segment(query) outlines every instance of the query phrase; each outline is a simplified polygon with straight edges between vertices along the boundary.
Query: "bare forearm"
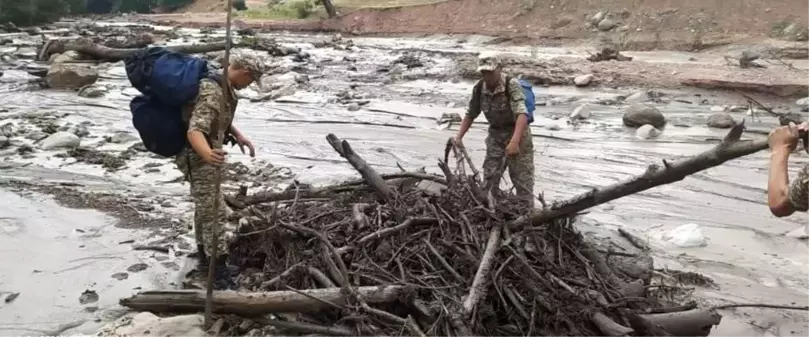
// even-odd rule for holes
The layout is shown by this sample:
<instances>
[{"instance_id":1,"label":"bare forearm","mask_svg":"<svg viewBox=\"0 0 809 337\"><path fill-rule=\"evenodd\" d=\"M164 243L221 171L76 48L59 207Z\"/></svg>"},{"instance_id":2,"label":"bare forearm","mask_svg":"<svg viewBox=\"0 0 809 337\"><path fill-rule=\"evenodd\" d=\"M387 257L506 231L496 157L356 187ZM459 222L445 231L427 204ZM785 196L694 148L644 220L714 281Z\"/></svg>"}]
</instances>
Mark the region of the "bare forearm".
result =
<instances>
[{"instance_id":1,"label":"bare forearm","mask_svg":"<svg viewBox=\"0 0 809 337\"><path fill-rule=\"evenodd\" d=\"M243 135L238 128L235 127L232 123L229 129L229 133L235 137L235 138L239 138L244 136Z\"/></svg>"},{"instance_id":2,"label":"bare forearm","mask_svg":"<svg viewBox=\"0 0 809 337\"><path fill-rule=\"evenodd\" d=\"M202 155L211 151L211 149L203 133L199 131L194 130L187 133L187 138L192 148L197 154Z\"/></svg>"},{"instance_id":3,"label":"bare forearm","mask_svg":"<svg viewBox=\"0 0 809 337\"><path fill-rule=\"evenodd\" d=\"M788 158L790 153L788 149L774 149L771 155L768 184L768 205L775 216L785 216L790 215L794 211L788 201L789 178L788 175Z\"/></svg>"},{"instance_id":4,"label":"bare forearm","mask_svg":"<svg viewBox=\"0 0 809 337\"><path fill-rule=\"evenodd\" d=\"M457 138L462 139L466 133L467 133L471 126L473 121L473 119L467 115L463 119L459 130L457 134Z\"/></svg>"},{"instance_id":5,"label":"bare forearm","mask_svg":"<svg viewBox=\"0 0 809 337\"><path fill-rule=\"evenodd\" d=\"M524 114L519 114L516 121L514 131L512 136L511 141L517 144L521 141L524 132L528 124L527 121L527 116Z\"/></svg>"}]
</instances>

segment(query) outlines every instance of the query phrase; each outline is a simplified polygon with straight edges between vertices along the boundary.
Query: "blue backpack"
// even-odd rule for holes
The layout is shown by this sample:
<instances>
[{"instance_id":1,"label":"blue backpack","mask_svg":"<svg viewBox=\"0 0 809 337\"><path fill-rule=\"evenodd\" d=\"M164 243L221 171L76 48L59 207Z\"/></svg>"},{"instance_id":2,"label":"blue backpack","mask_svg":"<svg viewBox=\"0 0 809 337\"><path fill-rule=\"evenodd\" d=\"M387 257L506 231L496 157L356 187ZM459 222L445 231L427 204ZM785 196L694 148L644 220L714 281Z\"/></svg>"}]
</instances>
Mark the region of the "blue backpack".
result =
<instances>
[{"instance_id":1,"label":"blue backpack","mask_svg":"<svg viewBox=\"0 0 809 337\"><path fill-rule=\"evenodd\" d=\"M532 90L532 85L526 81L522 79L518 79L518 82L522 89L524 94L525 99L524 99L528 124L533 123L534 119L534 113L536 109L535 102L535 96ZM479 97L482 89L482 81L479 81L476 85L474 89L476 97ZM506 85L510 84L511 80L511 77L506 77ZM511 98L508 90L506 90L506 94L509 100L511 100Z\"/></svg>"},{"instance_id":2,"label":"blue backpack","mask_svg":"<svg viewBox=\"0 0 809 337\"><path fill-rule=\"evenodd\" d=\"M186 144L187 125L182 120L182 108L195 99L199 91L199 82L204 78L210 78L219 83L219 76L209 76L207 60L171 51L162 47L150 47L141 50L124 60L126 72L131 85L143 93L130 101L133 124L145 146L149 151L168 158L179 153Z\"/></svg>"}]
</instances>

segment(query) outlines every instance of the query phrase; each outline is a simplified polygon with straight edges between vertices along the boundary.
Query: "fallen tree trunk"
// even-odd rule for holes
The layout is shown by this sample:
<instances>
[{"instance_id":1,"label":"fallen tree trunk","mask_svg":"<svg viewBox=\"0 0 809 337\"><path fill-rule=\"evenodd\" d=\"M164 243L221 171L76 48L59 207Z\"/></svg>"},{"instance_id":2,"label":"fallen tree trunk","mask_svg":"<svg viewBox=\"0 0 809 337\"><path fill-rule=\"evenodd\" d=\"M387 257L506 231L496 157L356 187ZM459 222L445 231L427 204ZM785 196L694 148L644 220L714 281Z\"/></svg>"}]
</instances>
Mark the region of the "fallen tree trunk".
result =
<instances>
[{"instance_id":1,"label":"fallen tree trunk","mask_svg":"<svg viewBox=\"0 0 809 337\"><path fill-rule=\"evenodd\" d=\"M650 323L660 327L674 336L709 336L712 327L720 324L722 316L715 311L703 309L696 309L687 311L668 313L638 315Z\"/></svg>"},{"instance_id":2,"label":"fallen tree trunk","mask_svg":"<svg viewBox=\"0 0 809 337\"><path fill-rule=\"evenodd\" d=\"M393 191L385 182L379 174L361 157L355 153L347 141L341 140L333 134L328 134L326 138L330 145L358 171L370 187L376 191L387 203L394 199L395 195Z\"/></svg>"},{"instance_id":3,"label":"fallen tree trunk","mask_svg":"<svg viewBox=\"0 0 809 337\"><path fill-rule=\"evenodd\" d=\"M550 208L536 211L531 215L521 217L511 223L510 227L514 229L529 225L539 226L549 220L563 216L574 214L589 208L629 195L643 191L654 187L679 181L690 175L712 167L720 165L727 161L751 154L769 148L767 139L751 141L739 141L745 127L742 123L734 126L725 137L722 142L713 148L689 159L673 164L663 160L663 168L656 164L650 164L644 173L627 181L600 188L594 188L590 191L564 201L554 203Z\"/></svg>"},{"instance_id":4,"label":"fallen tree trunk","mask_svg":"<svg viewBox=\"0 0 809 337\"><path fill-rule=\"evenodd\" d=\"M345 305L350 295L342 294L342 288L325 288L294 291L283 291L256 293L252 293L229 291L214 291L214 312L226 314L236 314L248 317L263 315L269 313L296 312L314 312ZM147 291L120 300L120 305L139 311L149 311L155 313L201 312L205 309L205 291L199 290L185 290L181 291ZM370 286L368 287L358 287L354 289L368 304L390 303L395 301L408 290L403 286Z\"/></svg>"},{"instance_id":5,"label":"fallen tree trunk","mask_svg":"<svg viewBox=\"0 0 809 337\"><path fill-rule=\"evenodd\" d=\"M112 48L99 44L94 43L92 40L85 38L77 39L51 39L46 42L38 56L40 61L48 60L51 55L57 53L63 53L67 51L75 51L92 57L96 59L108 62L117 62L125 59L139 50L141 48ZM233 44L233 48L247 48L269 52L273 55L287 55L296 51L279 47L273 40L252 39ZM166 46L166 49L186 54L195 54L221 51L225 50L226 41L218 42L186 45Z\"/></svg>"}]
</instances>

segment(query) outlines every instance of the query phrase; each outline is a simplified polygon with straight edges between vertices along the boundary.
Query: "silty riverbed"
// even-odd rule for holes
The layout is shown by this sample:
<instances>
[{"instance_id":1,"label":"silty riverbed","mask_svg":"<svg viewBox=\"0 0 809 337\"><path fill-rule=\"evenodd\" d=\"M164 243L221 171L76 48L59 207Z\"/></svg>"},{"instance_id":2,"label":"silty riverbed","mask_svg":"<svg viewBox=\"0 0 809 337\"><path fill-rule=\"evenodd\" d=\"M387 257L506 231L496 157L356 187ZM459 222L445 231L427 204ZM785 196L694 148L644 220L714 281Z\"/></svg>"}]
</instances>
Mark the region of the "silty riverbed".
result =
<instances>
[{"instance_id":1,"label":"silty riverbed","mask_svg":"<svg viewBox=\"0 0 809 337\"><path fill-rule=\"evenodd\" d=\"M25 89L30 76L22 70L6 69L0 81L0 124L11 125L16 136L2 152L2 193L9 202L2 208L4 260L0 291L22 293L14 302L0 304L0 332L11 334L52 331L61 324L79 322L76 332L90 332L115 312L115 301L133 287L169 287L187 266L181 261L155 261L155 253L123 251L116 243L131 238L141 241L174 233L190 220L186 185L180 184L173 162L130 149L139 142L128 113L128 101L137 94L127 80L121 63L99 65L101 77L95 87L104 93L98 98L79 97L75 92ZM234 170L252 176L251 192L285 187L291 179L314 184L328 184L357 176L355 171L340 158L324 140L329 132L349 141L366 160L383 173L422 168L438 173L436 163L457 127L435 122L445 113L462 114L473 84L454 75L455 56L489 50L484 37L455 38L444 36L417 38L351 38L352 42L318 48L314 46L332 36L279 33L268 35L284 46L300 48L309 56L303 61L293 56L268 59L278 70L263 81L275 93L271 101L252 88L243 91L235 123L257 146L256 160L230 149L230 161L244 163ZM699 299L711 304L760 303L807 305L809 292L807 242L785 235L807 224L806 213L780 219L773 217L766 206L768 155L765 151L695 174L682 181L629 196L592 209L580 219L584 230L595 234L623 227L650 242L657 267L696 271L714 278L720 289L697 289ZM718 143L726 131L705 126L713 106L741 105L741 98L698 91L666 91L640 99L658 108L670 122L656 139L638 139L634 130L622 126L621 116L629 104L622 99L644 88L606 89L538 86L534 88L539 104L532 130L535 136L536 188L550 201L562 199L641 174L648 164L694 156ZM110 192L135 203L137 213L166 218L162 229L125 229L101 213L73 213L37 194L14 195L8 182L23 180L43 186L66 186ZM730 310L714 335L807 335L806 313L765 309ZM65 155L65 150L42 150L34 143L48 127L82 134L81 145L93 151ZM685 224L697 224L706 239L702 245L687 247L672 243L669 232ZM750 130L743 138L759 138L778 123L776 119L761 114L754 122L742 109L729 112L737 121L745 118ZM497 46L497 51L543 58L582 54L577 50ZM485 122L482 117L464 141L478 166L484 155ZM138 259L150 264L144 280L110 278ZM675 63L689 54L627 53L642 61ZM84 289L94 289L100 296L98 313L75 300ZM580 104L587 104L593 115L583 122L568 123L567 115ZM790 157L792 174L808 160L803 151ZM74 228L93 229L101 241L79 243L85 235ZM182 29L185 41L201 37L199 30ZM55 249L64 261L43 256L41 251ZM396 63L405 53L422 65L407 67L414 62ZM720 62L718 58L700 57L703 62ZM92 253L82 251L86 245L96 247ZM782 105L797 111L793 101ZM85 257L94 263L76 263ZM65 297L64 303L48 299Z\"/></svg>"}]
</instances>

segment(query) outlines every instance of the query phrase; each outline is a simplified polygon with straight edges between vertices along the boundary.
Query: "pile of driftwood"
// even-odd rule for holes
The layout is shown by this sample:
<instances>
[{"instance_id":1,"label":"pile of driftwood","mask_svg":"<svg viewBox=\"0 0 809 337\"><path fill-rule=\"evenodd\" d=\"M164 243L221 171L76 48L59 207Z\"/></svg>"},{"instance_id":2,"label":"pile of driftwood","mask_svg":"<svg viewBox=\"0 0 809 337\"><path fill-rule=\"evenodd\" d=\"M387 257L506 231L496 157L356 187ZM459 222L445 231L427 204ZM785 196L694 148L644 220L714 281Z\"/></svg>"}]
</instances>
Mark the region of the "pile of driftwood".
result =
<instances>
[{"instance_id":1,"label":"pile of driftwood","mask_svg":"<svg viewBox=\"0 0 809 337\"><path fill-rule=\"evenodd\" d=\"M482 185L479 174L462 148L449 145L444 160L438 160L443 176L416 173L379 175L345 142L330 134L326 140L364 177L362 181L321 188L297 186L282 193L267 193L231 198L228 203L250 216L249 226L243 226L238 241L231 246L231 258L243 267L238 281L243 291L214 291L214 312L249 317L251 322L273 326L285 333L329 335L603 335L706 336L722 317L711 309L700 309L693 303L682 304L663 292L668 286L650 285L650 278L633 279L613 266L597 249L585 242L575 228L575 215L586 208L663 184L680 180L688 175L767 147L766 140L740 141L743 125L736 125L719 145L693 158L660 166L651 164L645 173L629 181L594 190L567 201L555 203L529 213L514 207L513 196ZM122 305L139 310L158 312L202 311L205 291L187 290L163 292L145 292L120 301ZM452 172L447 163L450 150L455 151L459 168ZM294 320L271 319L270 313L297 313ZM464 172L463 163L469 164L470 175ZM221 331L239 331L233 325ZM222 319L214 330L223 329Z\"/></svg>"}]
</instances>

